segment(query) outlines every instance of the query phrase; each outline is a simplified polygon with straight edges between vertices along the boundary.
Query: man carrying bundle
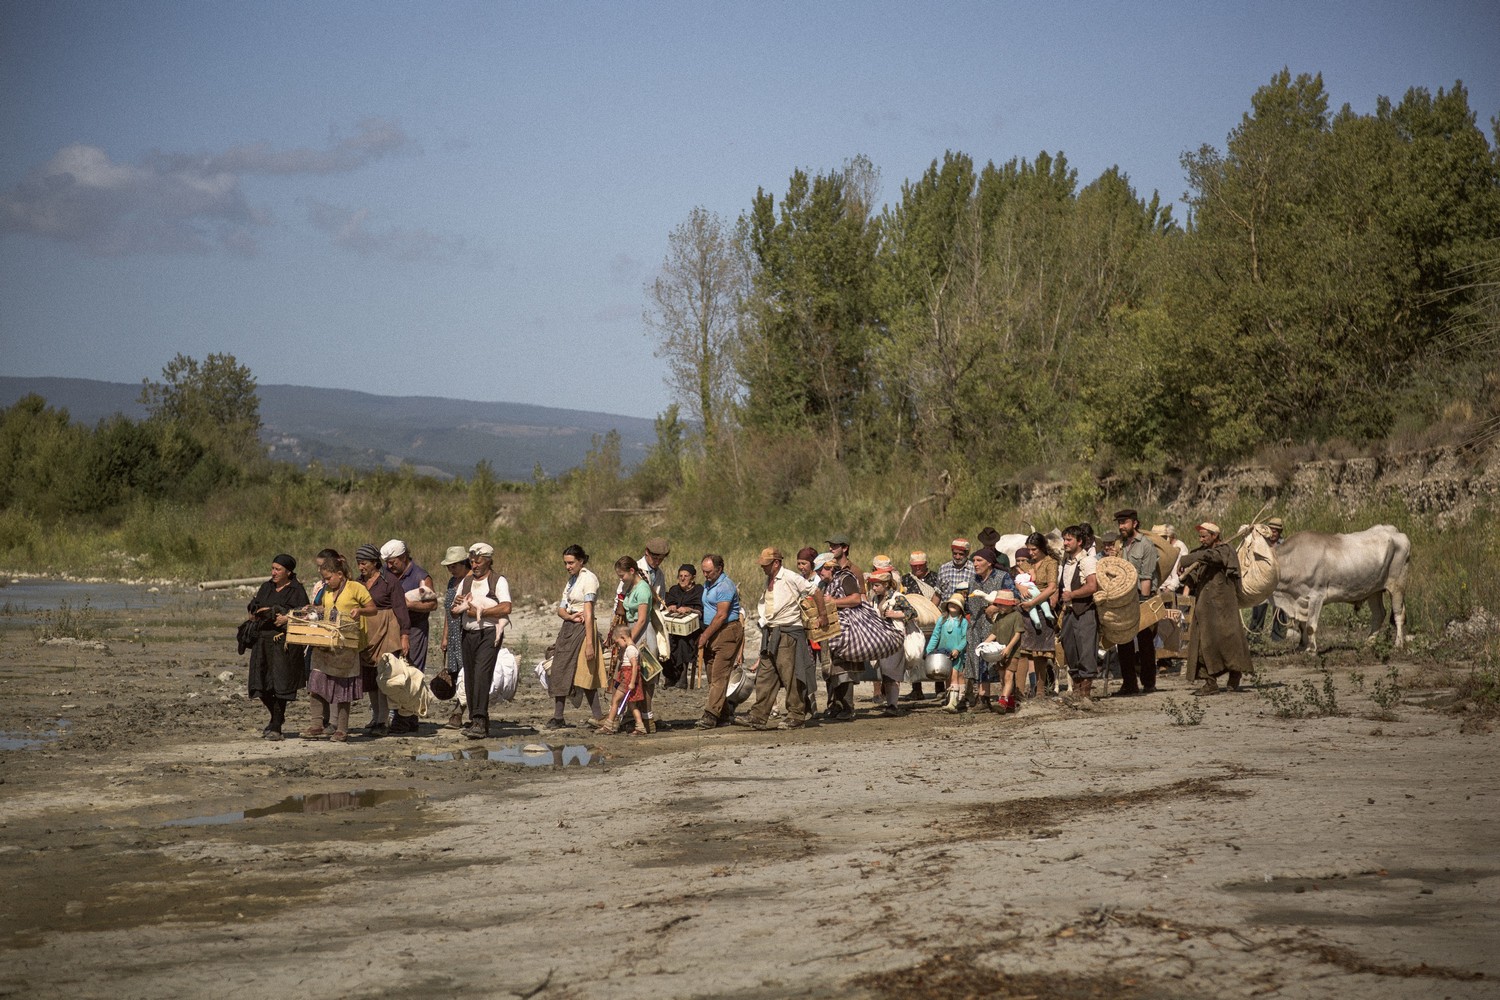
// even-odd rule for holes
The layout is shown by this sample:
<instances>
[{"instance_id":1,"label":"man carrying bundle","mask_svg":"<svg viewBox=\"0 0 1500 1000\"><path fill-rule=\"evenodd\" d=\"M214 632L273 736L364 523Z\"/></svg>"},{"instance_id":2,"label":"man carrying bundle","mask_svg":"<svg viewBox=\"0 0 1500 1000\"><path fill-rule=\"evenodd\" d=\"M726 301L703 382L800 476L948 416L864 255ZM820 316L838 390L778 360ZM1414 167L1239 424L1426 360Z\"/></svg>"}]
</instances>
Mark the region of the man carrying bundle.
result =
<instances>
[{"instance_id":1,"label":"man carrying bundle","mask_svg":"<svg viewBox=\"0 0 1500 1000\"><path fill-rule=\"evenodd\" d=\"M1239 611L1238 594L1239 562L1234 547L1222 539L1219 525L1204 521L1196 527L1201 546L1182 558L1178 566L1183 584L1190 587L1195 599L1193 626L1186 658L1185 672L1189 680L1203 679L1203 686L1194 692L1204 696L1220 693L1216 678L1227 672L1229 688L1238 692L1242 674L1251 670L1249 648Z\"/></svg>"}]
</instances>

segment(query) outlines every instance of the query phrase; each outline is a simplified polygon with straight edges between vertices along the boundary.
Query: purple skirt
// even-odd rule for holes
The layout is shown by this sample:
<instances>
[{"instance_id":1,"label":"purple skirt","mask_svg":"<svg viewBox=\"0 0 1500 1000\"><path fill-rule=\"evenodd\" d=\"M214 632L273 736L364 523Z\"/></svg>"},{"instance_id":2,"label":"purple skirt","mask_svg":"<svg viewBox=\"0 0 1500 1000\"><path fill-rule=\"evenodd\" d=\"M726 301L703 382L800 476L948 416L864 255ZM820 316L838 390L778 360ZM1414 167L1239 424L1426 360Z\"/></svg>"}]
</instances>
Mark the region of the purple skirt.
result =
<instances>
[{"instance_id":1,"label":"purple skirt","mask_svg":"<svg viewBox=\"0 0 1500 1000\"><path fill-rule=\"evenodd\" d=\"M365 682L362 675L345 678L334 678L317 669L312 669L309 675L307 687L310 694L332 704L358 702L364 697L366 690Z\"/></svg>"}]
</instances>

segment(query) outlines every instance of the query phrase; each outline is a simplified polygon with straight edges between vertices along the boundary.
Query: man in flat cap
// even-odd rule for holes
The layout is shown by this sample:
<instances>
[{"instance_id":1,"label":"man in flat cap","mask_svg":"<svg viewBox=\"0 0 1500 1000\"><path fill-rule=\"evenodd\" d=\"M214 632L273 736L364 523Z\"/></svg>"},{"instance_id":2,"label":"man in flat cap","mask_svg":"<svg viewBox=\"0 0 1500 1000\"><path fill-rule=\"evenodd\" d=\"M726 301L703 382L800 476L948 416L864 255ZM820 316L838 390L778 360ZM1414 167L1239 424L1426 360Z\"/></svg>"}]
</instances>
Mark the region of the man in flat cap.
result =
<instances>
[{"instance_id":1,"label":"man in flat cap","mask_svg":"<svg viewBox=\"0 0 1500 1000\"><path fill-rule=\"evenodd\" d=\"M834 556L839 572L848 574L852 578L854 587L862 594L864 590L863 570L851 561L850 554L850 539L846 533L834 533L827 541L828 549Z\"/></svg>"},{"instance_id":2,"label":"man in flat cap","mask_svg":"<svg viewBox=\"0 0 1500 1000\"><path fill-rule=\"evenodd\" d=\"M1127 508L1116 512L1114 516L1118 528L1121 556L1135 568L1138 574L1139 600L1145 602L1160 585L1158 552L1154 544L1139 532L1139 518L1136 510ZM1117 645L1121 676L1121 686L1117 692L1120 697L1154 692L1156 683L1155 624L1139 631L1133 639Z\"/></svg>"}]
</instances>

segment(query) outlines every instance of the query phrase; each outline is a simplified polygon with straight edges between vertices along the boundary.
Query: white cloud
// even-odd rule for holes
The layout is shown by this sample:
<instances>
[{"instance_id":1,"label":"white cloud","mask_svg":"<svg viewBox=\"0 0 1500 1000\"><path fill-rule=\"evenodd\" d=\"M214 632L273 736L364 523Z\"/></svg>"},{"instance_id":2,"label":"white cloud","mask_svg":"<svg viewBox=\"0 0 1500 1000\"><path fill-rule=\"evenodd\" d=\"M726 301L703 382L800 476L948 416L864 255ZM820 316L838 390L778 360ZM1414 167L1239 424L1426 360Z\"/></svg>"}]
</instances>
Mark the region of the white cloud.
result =
<instances>
[{"instance_id":1,"label":"white cloud","mask_svg":"<svg viewBox=\"0 0 1500 1000\"><path fill-rule=\"evenodd\" d=\"M66 147L0 198L0 232L23 232L75 243L96 254L209 252L231 240L238 253L254 247L253 227L266 224L269 218L249 208L236 176L227 172L164 171L148 165L117 164L97 147L78 144Z\"/></svg>"},{"instance_id":2,"label":"white cloud","mask_svg":"<svg viewBox=\"0 0 1500 1000\"><path fill-rule=\"evenodd\" d=\"M272 223L268 211L251 208L240 185L246 175L328 175L353 171L412 145L398 124L382 119L366 119L347 138L332 133L327 149L274 150L265 142L233 146L219 154L152 153L137 164L115 163L103 149L79 143L65 147L0 197L0 232L26 233L72 243L100 256L139 253L213 253L253 254L257 248L256 230ZM422 230L410 235L419 243Z\"/></svg>"},{"instance_id":3,"label":"white cloud","mask_svg":"<svg viewBox=\"0 0 1500 1000\"><path fill-rule=\"evenodd\" d=\"M312 200L308 213L309 222L317 229L329 235L336 245L363 255L381 257L401 261L454 261L488 267L491 257L487 248L464 237L439 233L423 228L407 228L391 227L373 230L369 224L371 214L368 208L351 209Z\"/></svg>"}]
</instances>

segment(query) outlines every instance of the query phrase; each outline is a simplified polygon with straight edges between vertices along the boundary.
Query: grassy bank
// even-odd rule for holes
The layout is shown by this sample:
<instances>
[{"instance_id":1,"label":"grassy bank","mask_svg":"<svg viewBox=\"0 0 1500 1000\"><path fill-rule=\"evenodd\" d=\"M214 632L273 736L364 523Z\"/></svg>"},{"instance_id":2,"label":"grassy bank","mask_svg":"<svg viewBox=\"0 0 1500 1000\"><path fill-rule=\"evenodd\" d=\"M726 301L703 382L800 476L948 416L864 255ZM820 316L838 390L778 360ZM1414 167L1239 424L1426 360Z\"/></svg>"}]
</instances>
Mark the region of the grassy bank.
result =
<instances>
[{"instance_id":1,"label":"grassy bank","mask_svg":"<svg viewBox=\"0 0 1500 1000\"><path fill-rule=\"evenodd\" d=\"M645 537L667 535L674 545L669 569L713 551L725 553L730 574L753 592L760 547L775 544L788 554L842 530L853 536L855 560L866 566L878 551L900 560L919 547L940 562L955 532L973 536L986 524L1005 532L1090 520L1103 530L1121 498L1103 496L1085 476L1062 496L1065 509L1030 511L987 503L979 491L961 481L945 512L923 499L933 487L916 474L859 478L810 454L797 475L770 476L753 461L718 476L689 468L669 499L643 503L614 470L588 469L564 479L494 488L387 472L359 477L315 475L289 470L219 493L202 505L140 500L109 521L80 516L50 521L15 509L0 512L0 566L13 573L180 581L257 576L266 571L271 557L284 550L307 562L323 546L351 554L360 543L403 537L440 585L445 578L439 560L447 547L485 539L497 545L498 563L518 596L548 600L562 586L561 548L576 541L590 551L593 569L608 582L616 556L639 554ZM1386 522L1409 534L1413 547L1407 623L1422 647L1464 657L1496 658L1495 637L1444 640L1449 623L1468 621L1477 611L1500 612L1500 517L1493 505L1481 508L1464 526L1439 529L1430 516L1413 514L1400 503L1383 500L1346 512L1329 504L1275 510L1287 519L1289 530L1351 531ZM1186 535L1198 518L1211 517L1231 530L1261 511L1262 501L1241 496L1223 509L1175 516L1142 505L1143 521L1173 520ZM1349 609L1332 606L1326 613L1331 625L1348 620Z\"/></svg>"}]
</instances>

